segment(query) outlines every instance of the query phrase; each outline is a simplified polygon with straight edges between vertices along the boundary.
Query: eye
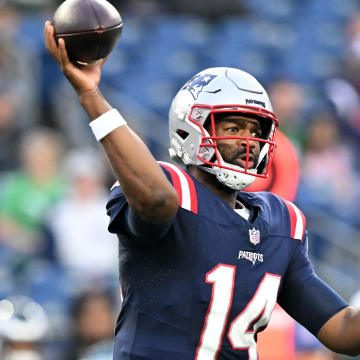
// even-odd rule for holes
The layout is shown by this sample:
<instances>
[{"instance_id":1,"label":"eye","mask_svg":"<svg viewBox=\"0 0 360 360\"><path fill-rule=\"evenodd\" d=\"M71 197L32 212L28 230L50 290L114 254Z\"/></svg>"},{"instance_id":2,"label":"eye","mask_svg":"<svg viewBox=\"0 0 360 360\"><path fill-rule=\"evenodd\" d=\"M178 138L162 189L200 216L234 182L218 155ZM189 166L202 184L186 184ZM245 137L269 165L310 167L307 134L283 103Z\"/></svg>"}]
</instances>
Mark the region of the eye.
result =
<instances>
[{"instance_id":1,"label":"eye","mask_svg":"<svg viewBox=\"0 0 360 360\"><path fill-rule=\"evenodd\" d=\"M234 133L239 131L238 127L232 126L234 127L230 127L226 129L226 131Z\"/></svg>"},{"instance_id":2,"label":"eye","mask_svg":"<svg viewBox=\"0 0 360 360\"><path fill-rule=\"evenodd\" d=\"M261 138L262 136L262 135L260 131L255 131L251 133L251 136L257 138Z\"/></svg>"}]
</instances>

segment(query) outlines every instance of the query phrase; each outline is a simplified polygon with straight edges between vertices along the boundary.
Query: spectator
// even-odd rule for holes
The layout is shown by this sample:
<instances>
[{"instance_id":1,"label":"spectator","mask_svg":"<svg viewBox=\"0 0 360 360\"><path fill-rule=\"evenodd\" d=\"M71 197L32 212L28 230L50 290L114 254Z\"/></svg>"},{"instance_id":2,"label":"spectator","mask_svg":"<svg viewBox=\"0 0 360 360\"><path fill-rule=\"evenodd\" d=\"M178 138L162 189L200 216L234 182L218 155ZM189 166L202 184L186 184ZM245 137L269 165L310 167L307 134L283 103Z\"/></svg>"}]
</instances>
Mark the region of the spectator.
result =
<instances>
[{"instance_id":1,"label":"spectator","mask_svg":"<svg viewBox=\"0 0 360 360\"><path fill-rule=\"evenodd\" d=\"M91 148L73 150L66 158L64 164L64 172L68 178L69 186L67 193L51 212L48 221L49 230L54 242L55 255L60 264L69 270L78 274L83 278L115 278L117 271L117 237L107 232L108 218L104 210L107 200L107 195L104 184L105 175L104 159Z\"/></svg>"},{"instance_id":2,"label":"spectator","mask_svg":"<svg viewBox=\"0 0 360 360\"><path fill-rule=\"evenodd\" d=\"M360 41L360 13L355 13L348 22L346 32L347 37L345 45L346 49L344 55L344 63L343 72L337 77L328 80L325 84L325 91L329 100L334 106L336 112L342 121L341 126L349 139L359 150L360 128Z\"/></svg>"},{"instance_id":3,"label":"spectator","mask_svg":"<svg viewBox=\"0 0 360 360\"><path fill-rule=\"evenodd\" d=\"M70 339L70 345L65 360L78 360L83 357L81 356L86 354L90 347L96 344L113 342L114 337L113 330L115 321L114 310L115 304L112 296L107 291L86 291L79 296L74 302L72 312L72 317L74 321Z\"/></svg>"},{"instance_id":4,"label":"spectator","mask_svg":"<svg viewBox=\"0 0 360 360\"><path fill-rule=\"evenodd\" d=\"M15 96L7 88L7 83L0 83L0 145L1 149L0 156L0 172L11 170L13 170L19 165L17 140L21 134L22 130L18 123L15 120L16 113Z\"/></svg>"},{"instance_id":5,"label":"spectator","mask_svg":"<svg viewBox=\"0 0 360 360\"><path fill-rule=\"evenodd\" d=\"M273 107L274 111L277 115L279 119L280 128L282 131L290 140L300 153L302 152L304 143L305 135L303 129L303 119L302 119L304 108L304 97L303 88L298 84L288 79L282 79L272 83L269 88L269 94Z\"/></svg>"},{"instance_id":6,"label":"spectator","mask_svg":"<svg viewBox=\"0 0 360 360\"><path fill-rule=\"evenodd\" d=\"M7 246L14 248L23 253L32 254L41 254L44 250L44 243L41 238L42 225L44 216L52 205L62 197L65 187L63 180L59 177L59 163L62 150L62 145L58 135L50 129L41 128L37 128L25 135L20 146L22 165L20 169L11 173L4 182L2 198L0 205L0 241Z\"/></svg>"},{"instance_id":7,"label":"spectator","mask_svg":"<svg viewBox=\"0 0 360 360\"><path fill-rule=\"evenodd\" d=\"M39 54L35 54L34 47L28 47L22 42L24 34L17 33L21 27L21 19L19 15L13 7L10 1L0 1L0 71L1 87L7 89L11 89L11 94L16 105L17 115L17 119L16 127L32 126L39 121L40 110L38 100L39 96L38 89L38 85L40 76L37 64ZM32 71L28 71L26 64L28 62L33 63Z\"/></svg>"},{"instance_id":8,"label":"spectator","mask_svg":"<svg viewBox=\"0 0 360 360\"><path fill-rule=\"evenodd\" d=\"M15 80L14 78L18 79L18 69L17 65L19 59L16 58L17 52L19 50L13 42L14 36L19 22L19 18L17 13L10 6L0 3L0 69L1 79L4 80L5 79L9 81L11 79Z\"/></svg>"},{"instance_id":9,"label":"spectator","mask_svg":"<svg viewBox=\"0 0 360 360\"><path fill-rule=\"evenodd\" d=\"M303 162L303 180L308 192L308 200L316 204L324 207L331 211L341 218L344 218L352 222L358 221L357 216L358 212L354 211L354 200L359 198L358 185L359 181L358 176L354 170L353 162L354 160L352 150L345 143L340 141L339 136L339 130L335 118L329 113L321 113L314 116L307 129L307 145Z\"/></svg>"}]
</instances>

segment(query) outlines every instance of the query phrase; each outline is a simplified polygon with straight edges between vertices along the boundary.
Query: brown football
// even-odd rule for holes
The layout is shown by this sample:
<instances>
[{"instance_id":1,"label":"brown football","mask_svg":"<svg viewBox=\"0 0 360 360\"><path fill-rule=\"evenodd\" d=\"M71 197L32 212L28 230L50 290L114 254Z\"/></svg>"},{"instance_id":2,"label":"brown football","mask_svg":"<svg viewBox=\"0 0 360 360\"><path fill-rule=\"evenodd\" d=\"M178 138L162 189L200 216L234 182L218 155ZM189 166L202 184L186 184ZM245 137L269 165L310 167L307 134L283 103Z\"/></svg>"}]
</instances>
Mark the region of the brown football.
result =
<instances>
[{"instance_id":1,"label":"brown football","mask_svg":"<svg viewBox=\"0 0 360 360\"><path fill-rule=\"evenodd\" d=\"M109 55L115 47L121 36L123 24L121 16L115 7L106 0L65 0L57 9L54 14L52 22L55 29L55 39L63 38L66 44L66 48L70 59L73 63L83 64L92 64Z\"/></svg>"}]
</instances>

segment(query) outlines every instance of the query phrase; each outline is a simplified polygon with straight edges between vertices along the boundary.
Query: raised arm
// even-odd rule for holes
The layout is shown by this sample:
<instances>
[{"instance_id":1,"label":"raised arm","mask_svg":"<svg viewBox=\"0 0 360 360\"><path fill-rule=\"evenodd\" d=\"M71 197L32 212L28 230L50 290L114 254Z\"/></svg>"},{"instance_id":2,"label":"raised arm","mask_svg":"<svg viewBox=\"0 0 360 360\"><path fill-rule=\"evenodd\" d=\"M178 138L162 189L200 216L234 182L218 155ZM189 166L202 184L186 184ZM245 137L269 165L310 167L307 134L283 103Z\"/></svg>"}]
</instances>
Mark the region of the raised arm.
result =
<instances>
[{"instance_id":1,"label":"raised arm","mask_svg":"<svg viewBox=\"0 0 360 360\"><path fill-rule=\"evenodd\" d=\"M179 202L177 193L168 180L144 143L127 125L122 125L111 132L101 140L103 146L129 204L133 209L144 221L154 224L161 224L169 222L176 214ZM94 65L78 68L71 63L66 52L65 41L61 39L56 43L54 36L54 29L50 22L46 22L44 30L45 44L47 49L57 62L65 76L71 84L78 95L80 103L87 113L91 121L110 111L112 107L102 95L98 87L101 77L101 70L105 60Z\"/></svg>"},{"instance_id":2,"label":"raised arm","mask_svg":"<svg viewBox=\"0 0 360 360\"><path fill-rule=\"evenodd\" d=\"M354 307L348 306L336 314L324 324L318 333L318 339L326 346L333 351L351 356L354 356L360 354L360 309Z\"/></svg>"}]
</instances>

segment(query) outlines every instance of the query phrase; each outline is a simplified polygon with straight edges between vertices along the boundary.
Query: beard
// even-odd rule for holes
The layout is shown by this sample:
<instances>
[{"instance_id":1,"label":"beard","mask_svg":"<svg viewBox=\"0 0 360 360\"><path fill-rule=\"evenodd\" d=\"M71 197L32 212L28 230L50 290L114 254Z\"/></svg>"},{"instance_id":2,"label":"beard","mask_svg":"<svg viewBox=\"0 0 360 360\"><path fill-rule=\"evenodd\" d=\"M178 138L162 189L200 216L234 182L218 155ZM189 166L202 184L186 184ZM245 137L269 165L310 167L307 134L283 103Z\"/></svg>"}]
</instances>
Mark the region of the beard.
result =
<instances>
[{"instance_id":1,"label":"beard","mask_svg":"<svg viewBox=\"0 0 360 360\"><path fill-rule=\"evenodd\" d=\"M224 161L231 164L236 166L240 166L243 168L245 167L241 165L239 165L238 161L241 157L245 162L246 160L247 149L238 149L232 150L228 144L218 144L218 149ZM256 167L258 163L259 155L259 151L255 149L249 149L249 159L251 159L252 164L253 165L247 169L252 169Z\"/></svg>"}]
</instances>

